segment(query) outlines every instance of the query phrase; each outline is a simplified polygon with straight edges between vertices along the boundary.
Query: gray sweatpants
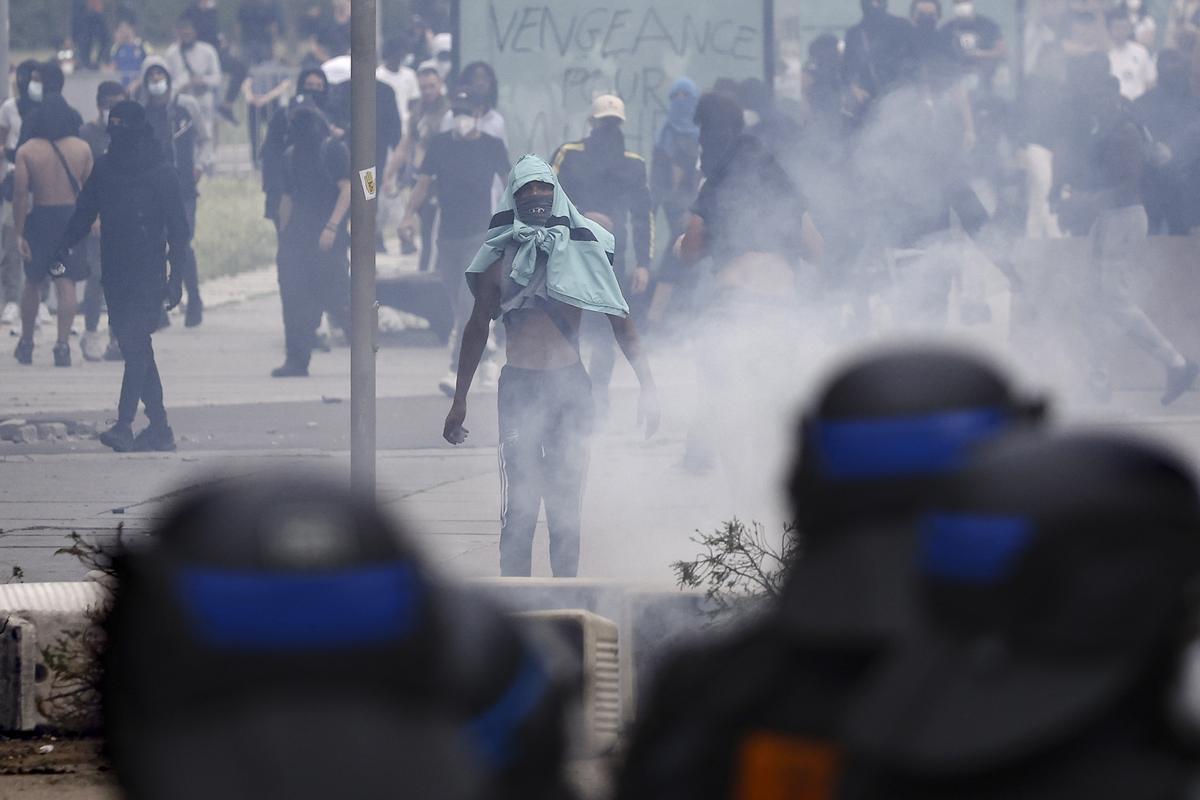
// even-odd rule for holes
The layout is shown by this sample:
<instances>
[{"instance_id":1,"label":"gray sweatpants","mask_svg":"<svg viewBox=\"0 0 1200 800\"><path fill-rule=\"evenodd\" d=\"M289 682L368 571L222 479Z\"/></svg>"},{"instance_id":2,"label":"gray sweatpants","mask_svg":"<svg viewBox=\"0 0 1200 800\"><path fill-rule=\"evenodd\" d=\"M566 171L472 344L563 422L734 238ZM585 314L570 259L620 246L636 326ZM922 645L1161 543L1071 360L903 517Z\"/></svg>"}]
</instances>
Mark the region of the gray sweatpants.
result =
<instances>
[{"instance_id":1,"label":"gray sweatpants","mask_svg":"<svg viewBox=\"0 0 1200 800\"><path fill-rule=\"evenodd\" d=\"M1113 325L1164 366L1178 364L1183 357L1136 303L1129 291L1129 275L1145 254L1148 232L1148 217L1142 204L1102 211L1089 232L1089 255L1091 284L1084 316L1085 325L1089 328L1090 359L1094 368L1102 369L1104 325Z\"/></svg>"}]
</instances>

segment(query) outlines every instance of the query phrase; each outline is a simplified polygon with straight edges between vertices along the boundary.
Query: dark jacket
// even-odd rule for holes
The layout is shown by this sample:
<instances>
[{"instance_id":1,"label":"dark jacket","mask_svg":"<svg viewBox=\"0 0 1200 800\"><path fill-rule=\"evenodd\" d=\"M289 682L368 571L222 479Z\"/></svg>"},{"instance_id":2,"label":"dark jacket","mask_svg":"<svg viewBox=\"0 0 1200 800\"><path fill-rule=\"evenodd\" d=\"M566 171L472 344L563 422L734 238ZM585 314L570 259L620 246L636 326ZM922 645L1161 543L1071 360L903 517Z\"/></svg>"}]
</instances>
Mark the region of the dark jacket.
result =
<instances>
[{"instance_id":1,"label":"dark jacket","mask_svg":"<svg viewBox=\"0 0 1200 800\"><path fill-rule=\"evenodd\" d=\"M167 260L176 268L192 257L190 245L191 232L174 168L163 159L138 171L118 169L110 153L99 158L79 197L62 242L62 249L73 247L88 234L98 216L101 221L101 245L102 281L108 306L160 307L165 297Z\"/></svg>"},{"instance_id":2,"label":"dark jacket","mask_svg":"<svg viewBox=\"0 0 1200 800\"><path fill-rule=\"evenodd\" d=\"M615 270L621 282L626 278L624 256L627 226L632 226L635 266L651 267L654 247L654 224L645 162L640 155L626 150L617 157L605 156L590 138L562 145L555 154L553 164L563 189L582 213L601 212L613 220L616 245Z\"/></svg>"}]
</instances>

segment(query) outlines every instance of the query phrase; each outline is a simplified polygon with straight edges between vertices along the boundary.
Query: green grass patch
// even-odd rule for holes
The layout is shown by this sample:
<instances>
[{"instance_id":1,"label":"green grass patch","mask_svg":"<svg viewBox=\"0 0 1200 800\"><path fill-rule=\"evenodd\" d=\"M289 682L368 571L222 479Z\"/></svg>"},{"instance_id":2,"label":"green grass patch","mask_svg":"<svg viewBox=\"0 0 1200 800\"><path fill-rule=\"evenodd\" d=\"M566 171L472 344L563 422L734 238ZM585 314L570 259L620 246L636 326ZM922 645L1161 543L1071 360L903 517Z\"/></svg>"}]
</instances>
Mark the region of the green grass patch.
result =
<instances>
[{"instance_id":1,"label":"green grass patch","mask_svg":"<svg viewBox=\"0 0 1200 800\"><path fill-rule=\"evenodd\" d=\"M272 224L263 217L263 196L257 174L242 177L218 176L201 181L194 246L201 279L235 274L272 265L275 261L276 237Z\"/></svg>"}]
</instances>

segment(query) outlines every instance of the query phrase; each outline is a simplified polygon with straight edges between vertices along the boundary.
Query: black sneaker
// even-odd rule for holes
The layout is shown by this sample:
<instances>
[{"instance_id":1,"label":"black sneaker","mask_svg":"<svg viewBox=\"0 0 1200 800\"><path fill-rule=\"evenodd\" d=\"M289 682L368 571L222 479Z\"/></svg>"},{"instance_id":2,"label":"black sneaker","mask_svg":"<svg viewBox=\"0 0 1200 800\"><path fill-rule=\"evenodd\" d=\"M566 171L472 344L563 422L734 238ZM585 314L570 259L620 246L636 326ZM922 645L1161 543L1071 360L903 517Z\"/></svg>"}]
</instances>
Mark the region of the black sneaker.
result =
<instances>
[{"instance_id":1,"label":"black sneaker","mask_svg":"<svg viewBox=\"0 0 1200 800\"><path fill-rule=\"evenodd\" d=\"M1175 368L1168 368L1167 373L1166 387L1160 402L1162 406L1167 406L1176 400L1183 394L1191 389L1200 375L1200 366L1189 360L1183 366Z\"/></svg>"},{"instance_id":2,"label":"black sneaker","mask_svg":"<svg viewBox=\"0 0 1200 800\"><path fill-rule=\"evenodd\" d=\"M135 441L130 424L118 422L109 429L99 435L99 441L116 452L129 452L134 449Z\"/></svg>"},{"instance_id":3,"label":"black sneaker","mask_svg":"<svg viewBox=\"0 0 1200 800\"><path fill-rule=\"evenodd\" d=\"M103 355L103 360L110 362L120 362L124 360L122 352L116 339L110 339Z\"/></svg>"},{"instance_id":4,"label":"black sneaker","mask_svg":"<svg viewBox=\"0 0 1200 800\"><path fill-rule=\"evenodd\" d=\"M70 367L72 364L71 352L69 343L65 342L57 342L52 349L55 367Z\"/></svg>"},{"instance_id":5,"label":"black sneaker","mask_svg":"<svg viewBox=\"0 0 1200 800\"><path fill-rule=\"evenodd\" d=\"M231 106L227 104L222 104L217 109L219 115L232 125L238 125L239 121Z\"/></svg>"},{"instance_id":6,"label":"black sneaker","mask_svg":"<svg viewBox=\"0 0 1200 800\"><path fill-rule=\"evenodd\" d=\"M307 366L303 366L286 361L283 365L275 369L271 372L271 376L275 378L304 377L310 376Z\"/></svg>"},{"instance_id":7,"label":"black sneaker","mask_svg":"<svg viewBox=\"0 0 1200 800\"><path fill-rule=\"evenodd\" d=\"M152 424L134 436L132 446L133 452L174 452L177 448L172 429L166 424L156 426Z\"/></svg>"},{"instance_id":8,"label":"black sneaker","mask_svg":"<svg viewBox=\"0 0 1200 800\"><path fill-rule=\"evenodd\" d=\"M23 338L19 340L14 353L17 362L23 365L31 365L34 346L32 339L27 339Z\"/></svg>"},{"instance_id":9,"label":"black sneaker","mask_svg":"<svg viewBox=\"0 0 1200 800\"><path fill-rule=\"evenodd\" d=\"M186 308L185 319L185 328L191 328L197 327L202 324L203 318L203 303L198 300L193 301L189 301Z\"/></svg>"}]
</instances>

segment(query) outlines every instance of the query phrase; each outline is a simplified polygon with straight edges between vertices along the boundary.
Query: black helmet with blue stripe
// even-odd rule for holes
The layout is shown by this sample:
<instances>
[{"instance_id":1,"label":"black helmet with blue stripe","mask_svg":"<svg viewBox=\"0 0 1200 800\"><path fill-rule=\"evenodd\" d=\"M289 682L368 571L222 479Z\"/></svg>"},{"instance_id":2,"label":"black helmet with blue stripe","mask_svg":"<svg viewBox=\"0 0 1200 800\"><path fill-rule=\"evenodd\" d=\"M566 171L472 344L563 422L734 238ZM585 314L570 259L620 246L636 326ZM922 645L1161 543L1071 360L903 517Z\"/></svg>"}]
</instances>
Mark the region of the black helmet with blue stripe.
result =
<instances>
[{"instance_id":1,"label":"black helmet with blue stripe","mask_svg":"<svg viewBox=\"0 0 1200 800\"><path fill-rule=\"evenodd\" d=\"M561 778L564 682L498 609L432 578L410 541L376 504L324 479L292 475L216 484L191 493L174 506L146 544L118 557L116 599L106 621L104 699L107 740L118 777L128 798L314 798L330 796L463 798L524 796L532 787L555 786Z\"/></svg>"}]
</instances>

